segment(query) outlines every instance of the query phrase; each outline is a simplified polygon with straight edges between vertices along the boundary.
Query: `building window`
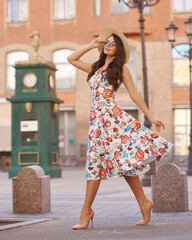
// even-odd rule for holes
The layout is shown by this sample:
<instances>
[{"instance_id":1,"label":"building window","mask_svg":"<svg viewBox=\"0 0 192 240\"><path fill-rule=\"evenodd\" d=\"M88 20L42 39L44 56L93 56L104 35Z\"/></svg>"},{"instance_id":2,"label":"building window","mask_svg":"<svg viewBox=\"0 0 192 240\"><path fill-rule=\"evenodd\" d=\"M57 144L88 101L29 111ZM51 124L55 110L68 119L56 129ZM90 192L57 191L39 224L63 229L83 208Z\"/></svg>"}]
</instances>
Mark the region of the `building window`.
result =
<instances>
[{"instance_id":1,"label":"building window","mask_svg":"<svg viewBox=\"0 0 192 240\"><path fill-rule=\"evenodd\" d=\"M76 122L75 111L72 111L66 110L64 111L60 111L59 116L59 145L60 161L60 165L75 165L76 163Z\"/></svg>"},{"instance_id":2,"label":"building window","mask_svg":"<svg viewBox=\"0 0 192 240\"><path fill-rule=\"evenodd\" d=\"M14 69L15 62L20 61L24 61L29 59L29 56L27 52L21 51L15 51L7 54L7 80L6 84L7 92L13 92L15 89L15 67Z\"/></svg>"},{"instance_id":3,"label":"building window","mask_svg":"<svg viewBox=\"0 0 192 240\"><path fill-rule=\"evenodd\" d=\"M57 50L53 52L53 61L56 66L57 71L56 72L56 90L59 91L75 91L76 77L76 71L75 67L68 63L67 58L73 51L74 50L64 49L60 49L62 50Z\"/></svg>"},{"instance_id":4,"label":"building window","mask_svg":"<svg viewBox=\"0 0 192 240\"><path fill-rule=\"evenodd\" d=\"M122 1L120 2L117 0L112 0L112 14L124 14L128 13L128 8ZM128 0L125 0L125 2L128 2Z\"/></svg>"},{"instance_id":5,"label":"building window","mask_svg":"<svg viewBox=\"0 0 192 240\"><path fill-rule=\"evenodd\" d=\"M189 154L188 145L189 147L190 138L189 140L190 126L190 109L175 109L174 112L174 139L175 149L174 147L175 152L174 156L186 156Z\"/></svg>"},{"instance_id":6,"label":"building window","mask_svg":"<svg viewBox=\"0 0 192 240\"><path fill-rule=\"evenodd\" d=\"M8 0L8 15L7 20L8 24L10 22L23 22L27 21L27 11L28 13L27 8L28 8L27 3L28 5L27 0Z\"/></svg>"},{"instance_id":7,"label":"building window","mask_svg":"<svg viewBox=\"0 0 192 240\"><path fill-rule=\"evenodd\" d=\"M56 20L69 20L74 19L75 13L75 0L54 0L54 15L53 19Z\"/></svg>"},{"instance_id":8,"label":"building window","mask_svg":"<svg viewBox=\"0 0 192 240\"><path fill-rule=\"evenodd\" d=\"M143 12L143 14L151 14L151 8L149 7L144 7Z\"/></svg>"},{"instance_id":9,"label":"building window","mask_svg":"<svg viewBox=\"0 0 192 240\"><path fill-rule=\"evenodd\" d=\"M94 3L94 11L95 13L94 12L95 17L101 16L100 15L100 0L95 0Z\"/></svg>"},{"instance_id":10,"label":"building window","mask_svg":"<svg viewBox=\"0 0 192 240\"><path fill-rule=\"evenodd\" d=\"M173 0L173 12L176 13L188 12L192 12L192 1L190 0Z\"/></svg>"},{"instance_id":11,"label":"building window","mask_svg":"<svg viewBox=\"0 0 192 240\"><path fill-rule=\"evenodd\" d=\"M173 85L176 87L184 87L189 85L190 78L189 71L189 62L188 58L181 57L173 47L172 53L173 63ZM181 45L177 45L176 47L179 51L188 52L189 48L189 45L187 44L183 44Z\"/></svg>"}]
</instances>

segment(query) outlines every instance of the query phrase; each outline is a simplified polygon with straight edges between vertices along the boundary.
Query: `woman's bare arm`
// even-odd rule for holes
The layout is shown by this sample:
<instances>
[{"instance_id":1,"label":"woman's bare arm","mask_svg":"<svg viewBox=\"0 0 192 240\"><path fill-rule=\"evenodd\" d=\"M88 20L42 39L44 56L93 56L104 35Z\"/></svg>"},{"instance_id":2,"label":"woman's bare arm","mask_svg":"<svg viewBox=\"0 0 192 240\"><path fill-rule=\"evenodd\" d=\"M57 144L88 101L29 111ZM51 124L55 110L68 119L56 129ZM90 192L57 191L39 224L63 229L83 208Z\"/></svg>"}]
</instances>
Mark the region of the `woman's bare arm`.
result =
<instances>
[{"instance_id":1,"label":"woman's bare arm","mask_svg":"<svg viewBox=\"0 0 192 240\"><path fill-rule=\"evenodd\" d=\"M150 111L145 103L143 99L137 90L134 84L133 80L129 71L127 67L124 64L123 71L123 82L130 96L133 101L142 111L149 120L150 121L156 125L156 130L160 131L160 127L162 126L165 130L165 127L163 123L159 120L153 117L152 113Z\"/></svg>"},{"instance_id":2,"label":"woman's bare arm","mask_svg":"<svg viewBox=\"0 0 192 240\"><path fill-rule=\"evenodd\" d=\"M84 71L89 73L90 72L92 67L92 63L88 63L81 60L80 61L81 56L82 56L89 51L95 48L100 46L102 43L102 41L98 38L94 40L89 44L83 47L82 48L75 51L70 55L67 58L68 62L74 66Z\"/></svg>"}]
</instances>

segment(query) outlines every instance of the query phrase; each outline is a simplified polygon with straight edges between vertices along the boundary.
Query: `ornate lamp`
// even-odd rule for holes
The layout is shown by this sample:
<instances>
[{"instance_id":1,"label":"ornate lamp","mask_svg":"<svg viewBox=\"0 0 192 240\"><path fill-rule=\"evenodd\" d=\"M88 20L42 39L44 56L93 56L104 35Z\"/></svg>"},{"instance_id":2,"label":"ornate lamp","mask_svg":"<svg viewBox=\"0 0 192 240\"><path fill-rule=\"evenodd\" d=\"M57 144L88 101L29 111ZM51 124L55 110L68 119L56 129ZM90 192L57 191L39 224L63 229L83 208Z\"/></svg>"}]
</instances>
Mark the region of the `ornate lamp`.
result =
<instances>
[{"instance_id":1,"label":"ornate lamp","mask_svg":"<svg viewBox=\"0 0 192 240\"><path fill-rule=\"evenodd\" d=\"M192 17L191 17L185 22L186 26L186 32L188 37L192 37Z\"/></svg>"},{"instance_id":2,"label":"ornate lamp","mask_svg":"<svg viewBox=\"0 0 192 240\"><path fill-rule=\"evenodd\" d=\"M171 44L172 43L176 41L176 30L178 29L172 22L169 26L169 27L166 28L166 29L168 36L168 40Z\"/></svg>"}]
</instances>

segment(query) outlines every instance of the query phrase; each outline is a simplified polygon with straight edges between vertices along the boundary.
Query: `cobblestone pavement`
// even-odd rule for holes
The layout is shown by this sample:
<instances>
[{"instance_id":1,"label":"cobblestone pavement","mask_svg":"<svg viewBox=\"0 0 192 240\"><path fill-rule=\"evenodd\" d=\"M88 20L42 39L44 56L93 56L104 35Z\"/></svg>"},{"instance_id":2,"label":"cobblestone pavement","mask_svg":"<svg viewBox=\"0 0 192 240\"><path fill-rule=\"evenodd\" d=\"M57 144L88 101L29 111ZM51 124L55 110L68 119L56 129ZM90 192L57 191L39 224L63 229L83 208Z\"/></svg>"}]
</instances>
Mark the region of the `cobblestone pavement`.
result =
<instances>
[{"instance_id":1,"label":"cobblestone pavement","mask_svg":"<svg viewBox=\"0 0 192 240\"><path fill-rule=\"evenodd\" d=\"M95 213L94 220L94 229L89 228L86 230L76 231L72 230L71 226L77 224L84 198L86 183L84 179L84 168L70 167L66 167L62 172L62 178L55 179L51 179L51 213L35 215L36 214L12 214L12 180L8 178L8 173L0 172L0 218L2 226L0 222L0 240L24 239L31 240L45 239L47 240L52 239L61 240L76 239L80 240L93 239L145 239L150 239L154 240L163 239L175 239L190 240L192 235L192 176L188 177L189 208L189 212L171 213L159 213L159 216L152 212L150 223L144 226L136 226L135 223L143 218L136 200L128 185L123 178L119 178L102 181L96 198L93 205ZM147 197L151 198L151 187L144 187L144 191ZM9 220L16 221L24 221L24 224L20 223L16 223L15 225L2 223Z\"/></svg>"}]
</instances>

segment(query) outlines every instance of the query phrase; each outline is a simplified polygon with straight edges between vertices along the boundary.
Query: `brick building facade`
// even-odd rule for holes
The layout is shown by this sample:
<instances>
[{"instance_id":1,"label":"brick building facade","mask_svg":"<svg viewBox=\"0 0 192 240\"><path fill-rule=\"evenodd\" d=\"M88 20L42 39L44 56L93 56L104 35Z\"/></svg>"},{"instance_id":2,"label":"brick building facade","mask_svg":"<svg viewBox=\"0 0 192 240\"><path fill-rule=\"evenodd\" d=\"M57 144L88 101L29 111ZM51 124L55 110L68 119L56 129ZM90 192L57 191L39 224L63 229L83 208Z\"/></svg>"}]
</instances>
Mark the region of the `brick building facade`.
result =
<instances>
[{"instance_id":1,"label":"brick building facade","mask_svg":"<svg viewBox=\"0 0 192 240\"><path fill-rule=\"evenodd\" d=\"M91 92L86 80L87 74L69 65L66 58L70 53L93 40L104 26L112 26L121 30L126 36L131 49L131 58L127 65L139 92L143 96L142 58L140 37L139 14L137 9L128 9L123 3L116 0L46 0L42 1L36 0L1 0L0 11L0 75L0 130L1 134L0 147L0 153L5 154L11 152L11 105L5 99L13 95L15 86L14 70L13 66L16 61L27 59L32 52L30 35L35 29L41 34L41 45L38 52L44 59L53 61L58 69L56 77L57 95L64 103L60 105L60 162L67 165L84 164L85 160L91 99ZM156 6L144 9L146 50L147 60L150 110L154 115L165 123L166 129L161 131L161 135L175 144L174 157L175 162L185 158L188 154L187 147L189 143L189 80L187 59L181 59L172 51L167 39L166 28L172 20L179 29L177 33L177 43L182 44L187 41L185 33L185 27L184 23L190 15L192 8L192 2L188 0L177 1L173 0L161 0ZM143 123L143 113L131 100L123 83L116 95L116 100L121 107ZM83 57L87 61L94 62L98 56L97 50L92 50Z\"/></svg>"}]
</instances>

